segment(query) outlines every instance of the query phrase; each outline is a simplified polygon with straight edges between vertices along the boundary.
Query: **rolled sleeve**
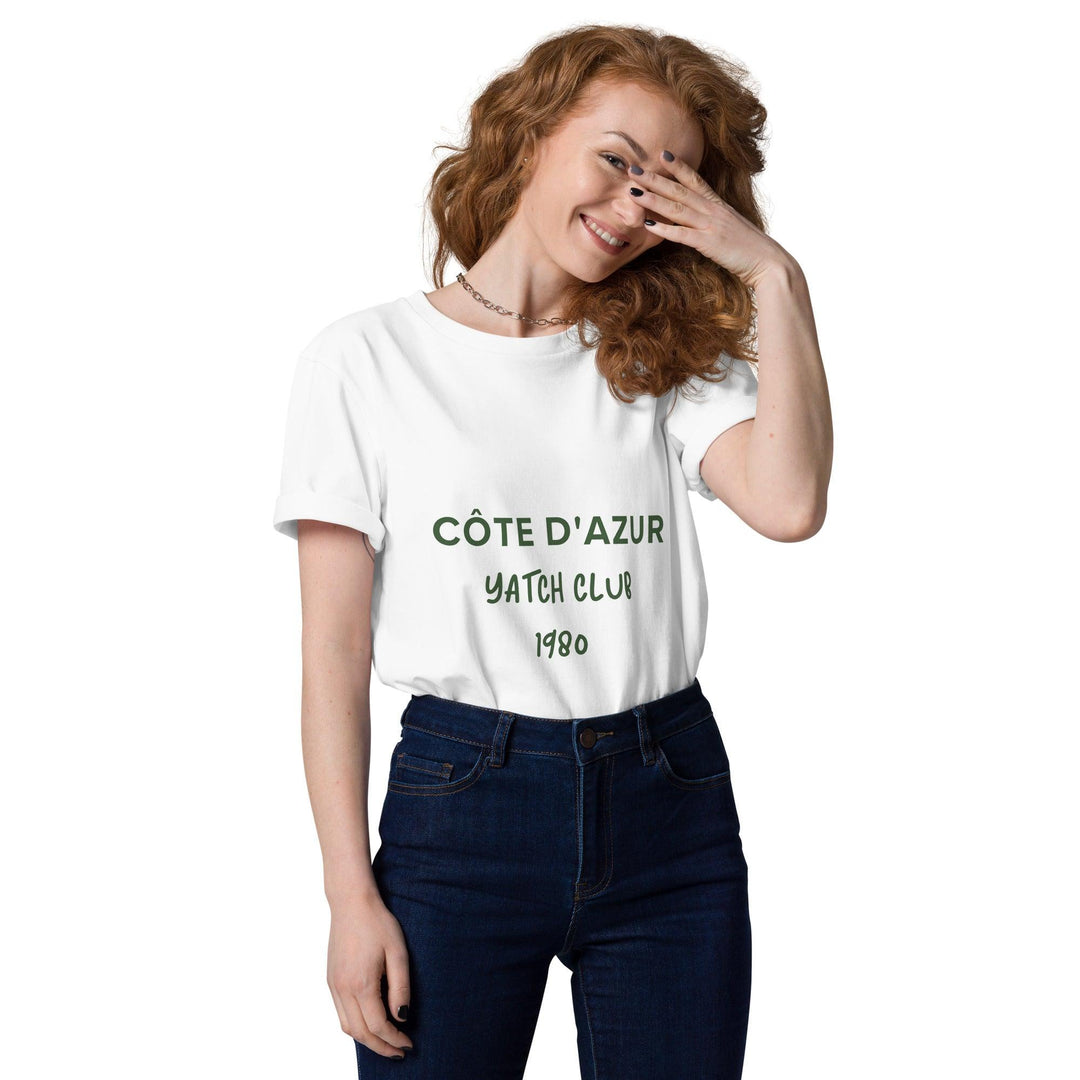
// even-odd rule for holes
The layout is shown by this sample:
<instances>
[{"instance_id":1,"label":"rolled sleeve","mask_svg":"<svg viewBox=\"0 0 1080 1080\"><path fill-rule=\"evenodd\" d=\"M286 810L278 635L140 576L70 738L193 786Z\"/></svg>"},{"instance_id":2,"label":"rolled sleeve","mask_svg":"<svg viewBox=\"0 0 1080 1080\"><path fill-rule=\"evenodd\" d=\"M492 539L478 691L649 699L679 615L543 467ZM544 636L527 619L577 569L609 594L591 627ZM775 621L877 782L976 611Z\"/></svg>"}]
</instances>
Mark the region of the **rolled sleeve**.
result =
<instances>
[{"instance_id":1,"label":"rolled sleeve","mask_svg":"<svg viewBox=\"0 0 1080 1080\"><path fill-rule=\"evenodd\" d=\"M299 519L314 519L347 526L367 534L375 552L382 551L385 537L381 465L373 428L368 424L358 389L335 369L322 361L301 354L295 370L288 407L280 488L274 510L273 524L276 530L296 540Z\"/></svg>"},{"instance_id":2,"label":"rolled sleeve","mask_svg":"<svg viewBox=\"0 0 1080 1080\"><path fill-rule=\"evenodd\" d=\"M753 365L722 353L721 363L729 372L722 381L713 382L694 377L688 384L693 396L685 397L681 389L674 390L675 402L665 420L665 431L678 456L688 489L696 491L704 497L713 500L717 498L701 476L700 463L712 442L721 434L736 424L756 416L757 378Z\"/></svg>"}]
</instances>

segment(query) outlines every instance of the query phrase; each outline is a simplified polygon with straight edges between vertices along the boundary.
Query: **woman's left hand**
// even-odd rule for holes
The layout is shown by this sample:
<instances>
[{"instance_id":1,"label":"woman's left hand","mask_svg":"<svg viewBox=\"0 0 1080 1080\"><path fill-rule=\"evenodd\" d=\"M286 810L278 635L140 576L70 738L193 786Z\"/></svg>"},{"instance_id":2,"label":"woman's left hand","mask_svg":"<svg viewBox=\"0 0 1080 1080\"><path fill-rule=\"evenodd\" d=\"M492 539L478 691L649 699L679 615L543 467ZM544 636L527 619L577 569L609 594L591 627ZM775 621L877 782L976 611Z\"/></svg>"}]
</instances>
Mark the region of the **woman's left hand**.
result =
<instances>
[{"instance_id":1,"label":"woman's left hand","mask_svg":"<svg viewBox=\"0 0 1080 1080\"><path fill-rule=\"evenodd\" d=\"M668 167L675 177L675 181L646 169L642 174L629 173L630 185L644 192L639 196L632 196L646 208L646 217L657 221L644 227L662 237L694 248L735 275L752 289L775 267L794 261L783 248L729 205L681 158L674 156ZM673 224L655 220L658 213Z\"/></svg>"}]
</instances>

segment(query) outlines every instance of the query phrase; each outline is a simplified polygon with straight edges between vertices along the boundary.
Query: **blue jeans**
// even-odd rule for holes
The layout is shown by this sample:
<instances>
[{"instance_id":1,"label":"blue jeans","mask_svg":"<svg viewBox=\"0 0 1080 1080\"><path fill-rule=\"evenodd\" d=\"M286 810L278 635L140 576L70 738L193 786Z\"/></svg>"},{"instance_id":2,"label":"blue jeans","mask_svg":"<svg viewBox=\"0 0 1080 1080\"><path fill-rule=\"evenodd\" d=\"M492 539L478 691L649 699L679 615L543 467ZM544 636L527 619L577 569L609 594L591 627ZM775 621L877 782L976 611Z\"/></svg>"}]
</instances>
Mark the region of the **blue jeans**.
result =
<instances>
[{"instance_id":1,"label":"blue jeans","mask_svg":"<svg viewBox=\"0 0 1080 1080\"><path fill-rule=\"evenodd\" d=\"M524 1073L552 956L569 968L582 1080L736 1080L741 1076L750 1001L751 943L746 866L725 746L710 705L696 680L671 695L617 713L578 719L522 715L425 695L413 695L401 716L402 736L393 751L373 869L383 901L400 923L409 951L410 1020L390 1019L412 1037L414 1048L402 1061L383 1056L355 1041L360 1080L406 1075L441 1080L520 1080Z\"/></svg>"}]
</instances>

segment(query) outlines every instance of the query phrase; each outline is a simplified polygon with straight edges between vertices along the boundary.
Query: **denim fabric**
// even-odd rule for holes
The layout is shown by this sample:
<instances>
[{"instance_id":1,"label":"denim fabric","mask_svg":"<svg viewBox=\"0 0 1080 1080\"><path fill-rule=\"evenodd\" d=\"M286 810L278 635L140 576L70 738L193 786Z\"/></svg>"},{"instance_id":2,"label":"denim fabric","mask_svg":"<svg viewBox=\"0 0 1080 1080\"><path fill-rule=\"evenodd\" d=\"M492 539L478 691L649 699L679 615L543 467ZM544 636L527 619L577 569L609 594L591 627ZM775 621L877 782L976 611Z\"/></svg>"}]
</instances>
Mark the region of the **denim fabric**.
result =
<instances>
[{"instance_id":1,"label":"denim fabric","mask_svg":"<svg viewBox=\"0 0 1080 1080\"><path fill-rule=\"evenodd\" d=\"M355 1043L360 1080L397 1076L443 1080L518 1080L524 1074L551 960L556 956L569 969L582 1080L738 1080L742 1071L750 1001L751 945L747 874L726 749L711 707L696 680L671 695L617 713L578 719L530 716L414 694L401 716L402 735L392 755L373 868L382 898L401 925L410 954L410 1019L392 1021L412 1037L415 1049L399 1062Z\"/></svg>"}]
</instances>

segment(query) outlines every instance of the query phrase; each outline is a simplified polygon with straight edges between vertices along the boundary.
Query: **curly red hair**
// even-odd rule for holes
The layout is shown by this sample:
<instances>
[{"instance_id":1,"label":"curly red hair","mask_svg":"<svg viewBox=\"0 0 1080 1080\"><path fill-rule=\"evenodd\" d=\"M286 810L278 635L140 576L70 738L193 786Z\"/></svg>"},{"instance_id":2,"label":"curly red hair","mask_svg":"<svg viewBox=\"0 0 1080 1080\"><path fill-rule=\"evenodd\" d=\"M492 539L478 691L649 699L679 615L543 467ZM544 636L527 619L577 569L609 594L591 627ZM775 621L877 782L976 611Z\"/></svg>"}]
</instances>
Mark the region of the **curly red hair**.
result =
<instances>
[{"instance_id":1,"label":"curly red hair","mask_svg":"<svg viewBox=\"0 0 1080 1080\"><path fill-rule=\"evenodd\" d=\"M701 124L706 147L697 172L727 203L764 232L765 222L752 179L763 170L766 111L751 85L747 68L719 51L639 26L588 24L551 35L533 46L518 65L492 79L472 104L464 145L437 144L451 152L435 169L425 200L439 240L432 261L433 281L443 288L443 271L451 253L464 268L472 266L516 211L521 180L518 164L523 151L552 133L581 106L595 80L628 81L665 93ZM658 397L694 376L716 382L727 375L723 355L753 362L756 357L756 309L752 290L733 274L689 246L666 239L601 281L572 284L562 301L560 315L575 322L582 345L597 347L596 364L617 399L628 402L644 392ZM597 335L589 338L586 322L594 325Z\"/></svg>"}]
</instances>

